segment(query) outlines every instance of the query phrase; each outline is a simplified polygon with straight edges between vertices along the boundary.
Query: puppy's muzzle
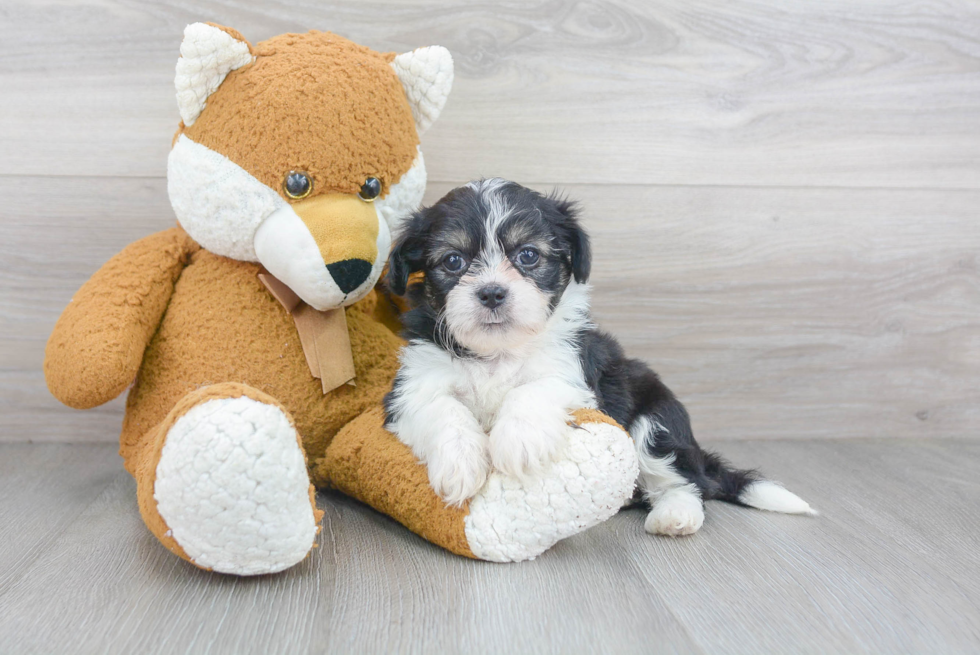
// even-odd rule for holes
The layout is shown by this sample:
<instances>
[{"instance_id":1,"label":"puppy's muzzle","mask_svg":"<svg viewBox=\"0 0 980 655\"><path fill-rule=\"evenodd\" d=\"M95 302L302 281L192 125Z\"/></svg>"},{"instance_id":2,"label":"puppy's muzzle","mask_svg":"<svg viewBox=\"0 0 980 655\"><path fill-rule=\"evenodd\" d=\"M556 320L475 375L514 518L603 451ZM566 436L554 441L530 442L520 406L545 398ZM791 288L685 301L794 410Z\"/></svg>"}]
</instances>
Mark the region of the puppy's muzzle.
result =
<instances>
[{"instance_id":1,"label":"puppy's muzzle","mask_svg":"<svg viewBox=\"0 0 980 655\"><path fill-rule=\"evenodd\" d=\"M501 305L505 302L507 295L507 290L503 287L499 285L486 285L476 291L477 298L481 304L489 309L494 309Z\"/></svg>"}]
</instances>

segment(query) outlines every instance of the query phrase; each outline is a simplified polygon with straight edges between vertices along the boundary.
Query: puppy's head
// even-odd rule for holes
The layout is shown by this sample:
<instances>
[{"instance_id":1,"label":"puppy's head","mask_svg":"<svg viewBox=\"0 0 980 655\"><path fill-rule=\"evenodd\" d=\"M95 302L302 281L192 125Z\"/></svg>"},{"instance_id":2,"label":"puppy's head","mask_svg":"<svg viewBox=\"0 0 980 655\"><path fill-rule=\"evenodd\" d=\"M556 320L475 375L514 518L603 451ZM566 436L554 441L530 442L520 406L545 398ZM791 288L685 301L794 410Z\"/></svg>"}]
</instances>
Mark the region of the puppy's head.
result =
<instances>
[{"instance_id":1,"label":"puppy's head","mask_svg":"<svg viewBox=\"0 0 980 655\"><path fill-rule=\"evenodd\" d=\"M427 320L433 340L484 356L511 350L543 331L570 280L586 282L590 267L589 239L578 223L574 204L554 196L547 196L498 178L474 182L452 191L434 205L413 214L395 243L389 263L388 286L395 294L404 295L411 273L424 272L424 279L412 295L418 306L415 316L408 320Z\"/></svg>"}]
</instances>

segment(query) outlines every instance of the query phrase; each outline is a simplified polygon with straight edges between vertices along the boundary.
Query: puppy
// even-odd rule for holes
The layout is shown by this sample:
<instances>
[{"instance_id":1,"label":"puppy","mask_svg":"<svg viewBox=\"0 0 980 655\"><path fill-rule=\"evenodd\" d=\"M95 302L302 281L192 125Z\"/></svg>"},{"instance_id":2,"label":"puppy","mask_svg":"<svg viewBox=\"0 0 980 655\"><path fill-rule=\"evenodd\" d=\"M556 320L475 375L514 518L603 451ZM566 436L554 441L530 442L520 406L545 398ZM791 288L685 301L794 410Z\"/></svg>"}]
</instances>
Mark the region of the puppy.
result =
<instances>
[{"instance_id":1,"label":"puppy","mask_svg":"<svg viewBox=\"0 0 980 655\"><path fill-rule=\"evenodd\" d=\"M589 303L590 244L578 220L575 204L501 179L488 179L453 190L433 206L413 214L397 240L390 259L387 283L393 294L408 294L411 308L402 318L409 343L401 353L401 368L385 401L386 425L426 465L432 487L448 504L460 505L479 491L492 468L519 479L535 475L561 453L571 410L596 407L627 429L637 446L640 465L639 490L651 509L645 523L647 532L674 536L695 533L703 523L703 501L713 499L786 513L814 514L806 502L777 484L748 471L735 470L696 443L686 409L645 363L627 358L619 344L592 324ZM422 277L409 285L410 275L423 272Z\"/></svg>"}]
</instances>

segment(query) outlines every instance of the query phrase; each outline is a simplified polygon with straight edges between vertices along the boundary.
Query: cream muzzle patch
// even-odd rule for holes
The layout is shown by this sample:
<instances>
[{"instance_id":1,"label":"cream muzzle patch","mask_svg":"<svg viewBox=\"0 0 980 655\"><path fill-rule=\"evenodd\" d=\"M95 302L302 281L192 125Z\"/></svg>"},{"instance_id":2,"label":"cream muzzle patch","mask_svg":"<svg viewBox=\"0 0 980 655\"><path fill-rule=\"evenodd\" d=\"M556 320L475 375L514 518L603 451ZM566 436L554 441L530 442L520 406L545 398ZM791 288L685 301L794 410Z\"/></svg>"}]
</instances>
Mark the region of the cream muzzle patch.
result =
<instances>
[{"instance_id":1,"label":"cream muzzle patch","mask_svg":"<svg viewBox=\"0 0 980 655\"><path fill-rule=\"evenodd\" d=\"M293 205L283 205L264 220L255 232L254 249L259 262L310 306L321 311L351 305L363 297L376 283L383 269L391 244L391 238L387 223L380 218L373 206L354 197L324 195Z\"/></svg>"}]
</instances>

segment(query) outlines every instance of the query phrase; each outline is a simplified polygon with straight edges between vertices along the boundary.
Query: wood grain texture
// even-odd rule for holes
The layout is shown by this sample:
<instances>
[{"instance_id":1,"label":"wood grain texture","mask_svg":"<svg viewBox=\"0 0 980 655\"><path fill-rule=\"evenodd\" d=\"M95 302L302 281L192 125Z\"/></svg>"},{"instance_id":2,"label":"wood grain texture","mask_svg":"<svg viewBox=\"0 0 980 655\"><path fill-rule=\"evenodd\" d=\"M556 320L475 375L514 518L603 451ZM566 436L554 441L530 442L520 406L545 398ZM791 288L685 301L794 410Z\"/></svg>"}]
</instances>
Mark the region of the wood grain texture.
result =
<instances>
[{"instance_id":1,"label":"wood grain texture","mask_svg":"<svg viewBox=\"0 0 980 655\"><path fill-rule=\"evenodd\" d=\"M690 407L697 435L713 439L745 438L978 436L980 414L980 304L978 191L564 185L565 193L579 200L595 245L594 306L598 323L619 337L629 352L650 362ZM116 441L121 421L122 399L91 412L62 408L47 392L40 369L44 345L57 316L83 281L126 243L174 224L162 178L63 178L29 225L18 220L48 184L48 179L0 179L0 195L11 200L0 212L7 236L0 244L0 426L0 441ZM432 203L454 185L433 182L425 199Z\"/></svg>"},{"instance_id":2,"label":"wood grain texture","mask_svg":"<svg viewBox=\"0 0 980 655\"><path fill-rule=\"evenodd\" d=\"M167 151L178 117L171 83L182 30L189 21L209 20L233 26L254 42L285 31L328 28L378 49L402 51L433 43L449 47L457 60L457 83L444 115L425 140L432 180L498 175L529 182L867 186L977 188L980 142L980 8L970 0L781 2L562 0L494 3L413 1L341 2L299 0L260 2L36 1L4 3L0 35L6 47L0 57L0 174L163 176Z\"/></svg>"},{"instance_id":3,"label":"wood grain texture","mask_svg":"<svg viewBox=\"0 0 980 655\"><path fill-rule=\"evenodd\" d=\"M114 448L107 445L81 447L64 444L5 444L0 451L0 536L0 594L7 590L52 544L58 535L76 520L120 472L121 459L113 456Z\"/></svg>"},{"instance_id":4,"label":"wood grain texture","mask_svg":"<svg viewBox=\"0 0 980 655\"><path fill-rule=\"evenodd\" d=\"M563 542L536 560L516 565L489 564L455 557L415 537L394 522L343 496L321 493L318 502L328 513L312 558L283 574L245 579L202 572L166 552L145 529L138 515L133 482L122 470L106 478L106 466L117 467L117 456L109 446L0 445L1 472L18 471L23 480L43 470L52 451L76 460L73 476L100 481L101 494L52 532L38 486L4 485L3 516L17 516L17 530L46 538L48 546L29 562L18 558L20 576L0 586L0 653L100 652L181 653L495 653L499 652L738 653L967 653L980 649L980 583L978 561L980 533L971 511L980 500L975 472L980 464L980 443L964 440L855 440L717 442L717 449L740 465L759 466L822 510L820 518L784 516L709 502L703 531L690 538L668 539L645 534L642 510L626 510L600 526ZM0 534L6 547L15 529L7 523ZM0 566L13 562L4 546Z\"/></svg>"},{"instance_id":5,"label":"wood grain texture","mask_svg":"<svg viewBox=\"0 0 980 655\"><path fill-rule=\"evenodd\" d=\"M573 539L555 546L556 556L508 566L458 558L405 531L395 522L339 495L320 495L331 509L329 540L337 557L337 604L325 627L326 650L346 652L438 652L481 653L524 652L560 653L575 652L620 653L648 652L650 643L665 644L664 652L699 653L688 633L672 615L668 604L633 573L628 561L612 556L594 557L594 553Z\"/></svg>"},{"instance_id":6,"label":"wood grain texture","mask_svg":"<svg viewBox=\"0 0 980 655\"><path fill-rule=\"evenodd\" d=\"M880 652L940 653L971 652L980 641L980 594L972 577L975 543L980 533L975 522L963 525L964 498L980 492L977 484L964 485L961 475L977 464L978 444L959 440L939 441L822 440L799 442L719 442L716 448L740 466L756 466L814 503L822 515L813 521L797 521L798 517L751 511L715 503L709 504L701 541L648 540L640 532L628 532L626 548L635 564L661 592L673 599L672 610L684 624L698 626L692 633L702 646L721 652L875 653ZM655 566L657 560L671 562L670 568Z\"/></svg>"}]
</instances>

